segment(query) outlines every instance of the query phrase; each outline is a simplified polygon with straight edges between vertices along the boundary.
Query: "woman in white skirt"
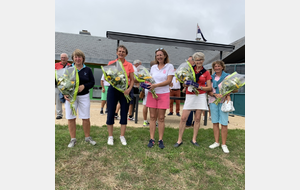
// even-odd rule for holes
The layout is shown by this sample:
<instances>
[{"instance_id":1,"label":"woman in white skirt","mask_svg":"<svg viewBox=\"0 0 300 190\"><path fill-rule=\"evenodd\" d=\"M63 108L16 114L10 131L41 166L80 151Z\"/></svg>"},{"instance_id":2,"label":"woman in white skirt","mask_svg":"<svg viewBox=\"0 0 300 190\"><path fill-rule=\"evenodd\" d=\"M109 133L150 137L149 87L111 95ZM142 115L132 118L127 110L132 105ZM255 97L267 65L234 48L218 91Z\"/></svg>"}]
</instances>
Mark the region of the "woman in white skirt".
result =
<instances>
[{"instance_id":1,"label":"woman in white skirt","mask_svg":"<svg viewBox=\"0 0 300 190\"><path fill-rule=\"evenodd\" d=\"M198 91L199 93L197 97L193 91L192 93L191 87L187 86L186 91L186 98L183 109L181 120L179 126L179 131L178 140L174 147L178 147L183 144L182 138L185 127L186 122L191 111L196 111L195 115L194 124L194 128L193 137L191 141L190 141L193 145L198 146L200 145L196 142L197 135L200 127L200 122L202 111L208 110L206 95L206 91L211 91L211 76L209 72L203 67L204 58L205 58L204 54L201 52L197 52L193 54L193 58L196 64L193 66L196 76L196 81L199 85L198 87ZM206 86L205 84L206 81Z\"/></svg>"}]
</instances>

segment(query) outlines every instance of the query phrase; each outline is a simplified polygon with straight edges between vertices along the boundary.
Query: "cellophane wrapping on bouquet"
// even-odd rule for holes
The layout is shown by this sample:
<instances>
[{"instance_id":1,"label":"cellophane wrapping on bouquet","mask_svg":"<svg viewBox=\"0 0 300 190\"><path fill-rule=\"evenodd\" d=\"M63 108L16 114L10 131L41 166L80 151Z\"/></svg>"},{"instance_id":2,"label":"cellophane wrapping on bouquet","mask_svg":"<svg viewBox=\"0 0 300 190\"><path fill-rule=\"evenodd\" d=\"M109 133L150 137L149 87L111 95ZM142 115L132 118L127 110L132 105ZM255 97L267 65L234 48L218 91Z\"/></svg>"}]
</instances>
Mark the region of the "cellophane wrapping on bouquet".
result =
<instances>
[{"instance_id":1,"label":"cellophane wrapping on bouquet","mask_svg":"<svg viewBox=\"0 0 300 190\"><path fill-rule=\"evenodd\" d=\"M154 79L152 77L150 73L144 66L140 65L137 67L137 71L135 75L136 80L141 83L141 87L144 88L148 88L151 84L155 84L156 83ZM153 98L157 98L158 97L154 89L150 90L150 91L152 94Z\"/></svg>"},{"instance_id":2,"label":"cellophane wrapping on bouquet","mask_svg":"<svg viewBox=\"0 0 300 190\"><path fill-rule=\"evenodd\" d=\"M64 95L68 95L70 100L70 107L74 116L76 116L76 112L74 103L76 99L78 91L79 83L79 79L78 72L76 68L77 67L68 67L58 70L55 71L56 76L55 76L57 83L57 87L62 94Z\"/></svg>"},{"instance_id":3,"label":"cellophane wrapping on bouquet","mask_svg":"<svg viewBox=\"0 0 300 190\"><path fill-rule=\"evenodd\" d=\"M179 65L175 72L175 76L178 80L180 83L184 83L191 86L189 87L193 89L192 90L197 96L199 93L197 88L198 84L197 82L196 84L196 79L194 70L190 63L186 60L187 61Z\"/></svg>"},{"instance_id":4,"label":"cellophane wrapping on bouquet","mask_svg":"<svg viewBox=\"0 0 300 190\"><path fill-rule=\"evenodd\" d=\"M121 61L119 60L116 61L116 62L110 65L104 66L101 67L104 75L105 80L116 89L123 93L128 87L128 79L127 74ZM131 102L131 99L129 95L124 95L127 100L127 102L128 104L130 100Z\"/></svg>"},{"instance_id":5,"label":"cellophane wrapping on bouquet","mask_svg":"<svg viewBox=\"0 0 300 190\"><path fill-rule=\"evenodd\" d=\"M231 92L240 88L245 85L245 75L234 72L226 78L224 79L220 85L219 92L223 97ZM215 103L217 106L219 102L220 103L222 98L216 98L216 100L212 103Z\"/></svg>"}]
</instances>

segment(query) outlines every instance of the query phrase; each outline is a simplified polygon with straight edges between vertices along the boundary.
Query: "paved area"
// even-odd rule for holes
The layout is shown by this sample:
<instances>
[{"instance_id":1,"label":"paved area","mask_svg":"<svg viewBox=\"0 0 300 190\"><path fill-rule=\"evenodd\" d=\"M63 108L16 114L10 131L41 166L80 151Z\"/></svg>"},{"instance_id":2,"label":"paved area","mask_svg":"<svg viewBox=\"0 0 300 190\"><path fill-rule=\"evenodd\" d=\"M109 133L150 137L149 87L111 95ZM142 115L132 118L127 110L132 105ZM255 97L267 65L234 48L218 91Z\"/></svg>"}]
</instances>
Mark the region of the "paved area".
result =
<instances>
[{"instance_id":1,"label":"paved area","mask_svg":"<svg viewBox=\"0 0 300 190\"><path fill-rule=\"evenodd\" d=\"M92 125L102 127L100 126L106 125L106 120L107 114L101 115L100 116L101 101L91 101L91 116L90 120ZM245 117L237 116L233 116L235 117L229 116L229 120L228 129L244 129L245 131ZM180 121L181 117L175 116L177 115L168 116L169 110L167 110L166 113L165 122L165 126L167 127L178 128ZM140 102L138 110L138 120L137 124L133 121L128 121L128 122L127 126L132 127L143 127L143 116L142 112L143 108L143 106ZM56 117L56 113L55 115L55 124L67 125L68 124L67 119L63 115L63 119L57 120ZM202 117L201 116L200 128L205 128L203 129L211 128L213 127L211 122L209 119L207 122L207 126L204 126L204 122ZM115 127L120 127L119 120L115 120L114 128ZM76 122L76 123L81 125L82 124L82 120L78 118L77 117ZM180 108L180 112L182 112L183 105L181 105ZM64 105L66 104L63 104L63 113L65 113ZM150 120L149 111L148 113L148 121Z\"/></svg>"}]
</instances>

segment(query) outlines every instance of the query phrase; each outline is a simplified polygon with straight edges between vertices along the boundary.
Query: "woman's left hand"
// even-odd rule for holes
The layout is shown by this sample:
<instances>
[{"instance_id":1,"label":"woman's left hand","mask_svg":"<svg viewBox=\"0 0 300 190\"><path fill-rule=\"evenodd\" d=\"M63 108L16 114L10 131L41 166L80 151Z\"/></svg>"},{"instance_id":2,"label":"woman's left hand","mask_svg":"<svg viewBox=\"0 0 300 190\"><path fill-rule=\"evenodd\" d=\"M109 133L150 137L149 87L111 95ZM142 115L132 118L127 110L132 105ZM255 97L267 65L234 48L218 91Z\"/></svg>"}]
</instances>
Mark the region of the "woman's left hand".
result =
<instances>
[{"instance_id":1,"label":"woman's left hand","mask_svg":"<svg viewBox=\"0 0 300 190\"><path fill-rule=\"evenodd\" d=\"M226 95L224 101L224 103L227 99L227 104L230 100L231 101L230 93Z\"/></svg>"},{"instance_id":2,"label":"woman's left hand","mask_svg":"<svg viewBox=\"0 0 300 190\"><path fill-rule=\"evenodd\" d=\"M131 90L127 89L124 91L124 95L129 95L129 94Z\"/></svg>"},{"instance_id":3,"label":"woman's left hand","mask_svg":"<svg viewBox=\"0 0 300 190\"><path fill-rule=\"evenodd\" d=\"M221 98L224 97L220 94L215 94L215 97L217 98Z\"/></svg>"},{"instance_id":4,"label":"woman's left hand","mask_svg":"<svg viewBox=\"0 0 300 190\"><path fill-rule=\"evenodd\" d=\"M78 92L80 92L84 90L85 86L84 85L80 85L78 89Z\"/></svg>"}]
</instances>

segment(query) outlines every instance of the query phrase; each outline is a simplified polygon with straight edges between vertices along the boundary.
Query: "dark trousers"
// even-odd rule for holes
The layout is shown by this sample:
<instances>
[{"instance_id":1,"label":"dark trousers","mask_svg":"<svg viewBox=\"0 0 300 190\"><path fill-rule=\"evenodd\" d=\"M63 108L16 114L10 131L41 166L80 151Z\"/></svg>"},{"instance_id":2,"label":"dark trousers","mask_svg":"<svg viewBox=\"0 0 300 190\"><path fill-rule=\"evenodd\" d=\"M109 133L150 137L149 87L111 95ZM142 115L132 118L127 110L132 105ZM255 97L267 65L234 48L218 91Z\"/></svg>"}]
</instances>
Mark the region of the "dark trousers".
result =
<instances>
[{"instance_id":1,"label":"dark trousers","mask_svg":"<svg viewBox=\"0 0 300 190\"><path fill-rule=\"evenodd\" d=\"M186 122L186 126L191 126L192 124L193 119L193 115L195 112L196 111L191 111L188 118Z\"/></svg>"},{"instance_id":2,"label":"dark trousers","mask_svg":"<svg viewBox=\"0 0 300 190\"><path fill-rule=\"evenodd\" d=\"M136 103L136 97L133 95L138 94L139 94L139 88L133 87L132 90L132 97L131 97L133 102L129 104L133 104L132 117L134 115Z\"/></svg>"},{"instance_id":3,"label":"dark trousers","mask_svg":"<svg viewBox=\"0 0 300 190\"><path fill-rule=\"evenodd\" d=\"M127 118L129 106L129 102L128 104L127 101L123 93L111 86L109 86L107 94L107 107L108 109L106 125L113 125L114 123L114 119L116 108L118 101L119 101L121 105L120 110L120 114L121 118L119 123L122 125L127 125Z\"/></svg>"}]
</instances>

